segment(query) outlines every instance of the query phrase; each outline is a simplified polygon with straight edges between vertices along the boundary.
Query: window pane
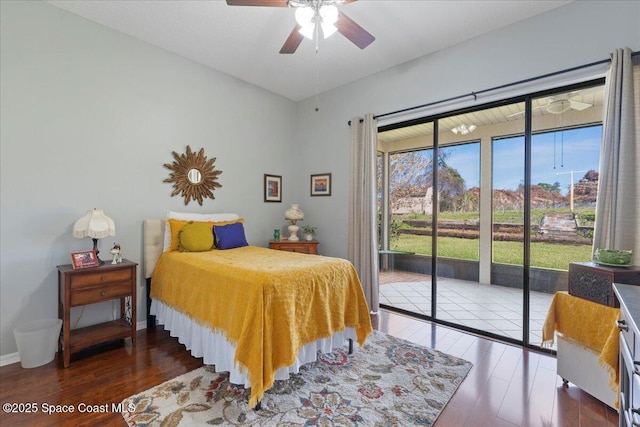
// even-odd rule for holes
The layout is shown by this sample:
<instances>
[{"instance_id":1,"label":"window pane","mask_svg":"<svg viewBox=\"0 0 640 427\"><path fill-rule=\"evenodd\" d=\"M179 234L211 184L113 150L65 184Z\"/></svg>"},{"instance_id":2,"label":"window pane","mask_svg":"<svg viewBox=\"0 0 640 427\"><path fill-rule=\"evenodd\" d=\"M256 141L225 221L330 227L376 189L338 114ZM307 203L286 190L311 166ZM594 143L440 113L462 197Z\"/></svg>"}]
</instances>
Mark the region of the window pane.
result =
<instances>
[{"instance_id":1,"label":"window pane","mask_svg":"<svg viewBox=\"0 0 640 427\"><path fill-rule=\"evenodd\" d=\"M388 247L380 251L380 300L381 304L424 315L431 316L431 227L433 204L433 123L429 122L377 134L379 147L388 157L388 202L389 219L384 230L388 236Z\"/></svg>"},{"instance_id":2,"label":"window pane","mask_svg":"<svg viewBox=\"0 0 640 427\"><path fill-rule=\"evenodd\" d=\"M492 145L493 169L492 175L493 181L493 193L492 197L493 207L493 263L522 266L524 259L523 243L524 239L524 177L525 155L525 140L523 136L513 137L494 140ZM498 273L498 278L491 282L501 284L503 281ZM521 286L521 276L519 281L511 280ZM495 265L494 270L494 277L497 273Z\"/></svg>"},{"instance_id":3,"label":"window pane","mask_svg":"<svg viewBox=\"0 0 640 427\"><path fill-rule=\"evenodd\" d=\"M445 118L439 121L438 150L438 172L437 251L437 288L435 317L442 320L478 330L485 331L491 328L490 323L486 321L486 311L484 298L488 296L483 285L479 283L480 213L480 141L487 135L486 131L492 127L483 122L485 111L480 111L473 114L464 114Z\"/></svg>"},{"instance_id":4,"label":"window pane","mask_svg":"<svg viewBox=\"0 0 640 427\"><path fill-rule=\"evenodd\" d=\"M439 239L438 252L438 257L479 261L479 208L480 186L480 142L470 143L441 147L439 151L439 196L438 235Z\"/></svg>"},{"instance_id":5,"label":"window pane","mask_svg":"<svg viewBox=\"0 0 640 427\"><path fill-rule=\"evenodd\" d=\"M529 280L531 307L529 315L529 343L535 345L541 344L541 330L549 306L532 303L549 297L558 291L566 291L568 287L568 269L570 263L591 261L593 226L595 218L601 138L602 103L604 94L603 86L589 88L559 93L532 100L533 111L532 126L531 195L531 238L530 275Z\"/></svg>"},{"instance_id":6,"label":"window pane","mask_svg":"<svg viewBox=\"0 0 640 427\"><path fill-rule=\"evenodd\" d=\"M597 192L599 159L600 155L601 125L570 129L559 129L538 133L532 136L532 181L531 195L532 219L532 240L535 244L531 245L531 266L554 269L567 270L569 262L585 262L591 260L591 249Z\"/></svg>"},{"instance_id":7,"label":"window pane","mask_svg":"<svg viewBox=\"0 0 640 427\"><path fill-rule=\"evenodd\" d=\"M404 251L427 255L431 255L431 222L433 210L432 190L433 182L433 149L428 149L391 154L389 167L390 205L392 217L390 235L390 249Z\"/></svg>"}]
</instances>

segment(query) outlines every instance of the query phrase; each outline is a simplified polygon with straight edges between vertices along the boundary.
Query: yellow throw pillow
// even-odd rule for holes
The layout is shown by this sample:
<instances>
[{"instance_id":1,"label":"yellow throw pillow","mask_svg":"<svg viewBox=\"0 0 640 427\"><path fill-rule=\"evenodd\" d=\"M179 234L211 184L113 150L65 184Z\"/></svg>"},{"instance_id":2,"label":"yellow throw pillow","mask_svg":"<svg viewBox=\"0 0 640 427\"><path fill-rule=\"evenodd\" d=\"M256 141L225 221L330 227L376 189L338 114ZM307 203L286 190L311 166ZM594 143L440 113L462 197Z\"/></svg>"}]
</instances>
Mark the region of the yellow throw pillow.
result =
<instances>
[{"instance_id":1,"label":"yellow throw pillow","mask_svg":"<svg viewBox=\"0 0 640 427\"><path fill-rule=\"evenodd\" d=\"M179 234L182 228L190 222L195 223L203 224L207 225L211 234L213 233L213 225L224 225L239 222L245 223L242 218L226 221L201 221L196 221L180 220L169 218L168 220L170 228L170 235L169 246L167 251L174 251L179 250Z\"/></svg>"},{"instance_id":2,"label":"yellow throw pillow","mask_svg":"<svg viewBox=\"0 0 640 427\"><path fill-rule=\"evenodd\" d=\"M182 252L199 252L211 250L214 242L211 226L209 226L205 223L191 222L182 227L179 233L179 250Z\"/></svg>"}]
</instances>

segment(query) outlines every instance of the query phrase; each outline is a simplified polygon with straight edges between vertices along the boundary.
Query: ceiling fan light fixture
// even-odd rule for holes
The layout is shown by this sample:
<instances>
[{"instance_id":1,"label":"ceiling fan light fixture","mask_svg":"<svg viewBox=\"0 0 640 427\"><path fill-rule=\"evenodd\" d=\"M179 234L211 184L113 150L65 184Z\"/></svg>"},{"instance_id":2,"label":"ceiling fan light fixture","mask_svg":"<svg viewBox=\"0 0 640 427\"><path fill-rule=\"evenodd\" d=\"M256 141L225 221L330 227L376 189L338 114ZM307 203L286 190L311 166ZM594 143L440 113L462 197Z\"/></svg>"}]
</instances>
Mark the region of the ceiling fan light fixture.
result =
<instances>
[{"instance_id":1,"label":"ceiling fan light fixture","mask_svg":"<svg viewBox=\"0 0 640 427\"><path fill-rule=\"evenodd\" d=\"M325 39L332 35L337 31L337 27L334 24L338 21L339 13L337 7L333 5L322 4L318 9L318 4L310 6L298 7L295 12L295 17L296 21L301 28L299 31L304 37L313 40L316 26L319 22Z\"/></svg>"},{"instance_id":2,"label":"ceiling fan light fixture","mask_svg":"<svg viewBox=\"0 0 640 427\"><path fill-rule=\"evenodd\" d=\"M289 34L279 53L284 54L290 54L295 53L305 37L315 41L316 54L319 48L318 40L321 31L325 39L337 32L361 49L367 48L376 38L338 9L341 6L358 0L226 0L227 5L232 6L286 7L295 9L296 24Z\"/></svg>"},{"instance_id":3,"label":"ceiling fan light fixture","mask_svg":"<svg viewBox=\"0 0 640 427\"><path fill-rule=\"evenodd\" d=\"M315 24L308 24L310 25L303 26L299 29L299 33L301 34L305 37L311 40L313 40L315 31Z\"/></svg>"},{"instance_id":4,"label":"ceiling fan light fixture","mask_svg":"<svg viewBox=\"0 0 640 427\"><path fill-rule=\"evenodd\" d=\"M323 34L325 39L329 37L337 31L337 27L334 24L322 21L321 25Z\"/></svg>"},{"instance_id":5,"label":"ceiling fan light fixture","mask_svg":"<svg viewBox=\"0 0 640 427\"><path fill-rule=\"evenodd\" d=\"M332 25L336 23L338 19L338 10L335 5L331 5L323 4L319 10L319 14L321 18L323 23L327 23Z\"/></svg>"},{"instance_id":6,"label":"ceiling fan light fixture","mask_svg":"<svg viewBox=\"0 0 640 427\"><path fill-rule=\"evenodd\" d=\"M298 7L295 12L295 18L297 23L302 27L309 27L309 26L313 27L315 23L314 21L315 15L315 11L310 7Z\"/></svg>"},{"instance_id":7,"label":"ceiling fan light fixture","mask_svg":"<svg viewBox=\"0 0 640 427\"><path fill-rule=\"evenodd\" d=\"M466 135L474 131L477 127L477 126L472 124L468 126L464 124L461 124L451 129L451 131L455 134Z\"/></svg>"}]
</instances>

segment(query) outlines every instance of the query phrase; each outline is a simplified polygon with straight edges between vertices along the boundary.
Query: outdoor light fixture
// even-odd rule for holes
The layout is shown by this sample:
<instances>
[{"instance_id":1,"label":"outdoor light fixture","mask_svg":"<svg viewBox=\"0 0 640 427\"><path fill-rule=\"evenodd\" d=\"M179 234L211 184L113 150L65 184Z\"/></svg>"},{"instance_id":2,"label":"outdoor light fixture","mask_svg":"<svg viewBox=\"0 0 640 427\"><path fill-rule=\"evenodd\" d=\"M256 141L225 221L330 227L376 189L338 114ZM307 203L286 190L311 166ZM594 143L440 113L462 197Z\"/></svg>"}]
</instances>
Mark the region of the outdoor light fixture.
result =
<instances>
[{"instance_id":1,"label":"outdoor light fixture","mask_svg":"<svg viewBox=\"0 0 640 427\"><path fill-rule=\"evenodd\" d=\"M468 126L464 124L461 124L457 126L451 129L451 130L454 134L458 134L465 135L470 133L474 131L477 127L476 125L470 125Z\"/></svg>"}]
</instances>

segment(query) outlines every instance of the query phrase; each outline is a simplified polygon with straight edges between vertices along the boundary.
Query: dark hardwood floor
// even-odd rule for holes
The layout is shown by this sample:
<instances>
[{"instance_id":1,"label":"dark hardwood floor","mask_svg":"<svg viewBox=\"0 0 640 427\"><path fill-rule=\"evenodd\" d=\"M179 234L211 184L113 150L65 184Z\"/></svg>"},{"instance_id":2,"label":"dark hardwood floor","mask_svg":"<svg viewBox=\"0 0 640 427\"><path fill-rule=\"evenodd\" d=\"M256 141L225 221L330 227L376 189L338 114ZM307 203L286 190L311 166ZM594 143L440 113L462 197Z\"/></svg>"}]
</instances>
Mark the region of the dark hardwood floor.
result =
<instances>
[{"instance_id":1,"label":"dark hardwood floor","mask_svg":"<svg viewBox=\"0 0 640 427\"><path fill-rule=\"evenodd\" d=\"M437 421L436 426L602 426L613 427L618 425L618 413L572 385L565 389L556 373L556 361L554 357L472 335L450 328L382 310L373 320L375 329L472 361L474 366ZM73 357L69 368L63 369L60 355L53 362L38 368L24 369L17 363L0 368L0 400L4 406L8 403L20 403L37 409L37 413L20 414L0 412L0 426L87 426L104 425L127 426L120 414L112 411L112 404L118 404L125 398L201 366L203 360L192 357L187 350L159 326L156 330L138 331L137 346L132 348L129 340L86 354ZM43 409L64 409L74 408L74 412L64 412L48 415L43 413ZM99 412L79 412L84 408L80 403Z\"/></svg>"}]
</instances>

